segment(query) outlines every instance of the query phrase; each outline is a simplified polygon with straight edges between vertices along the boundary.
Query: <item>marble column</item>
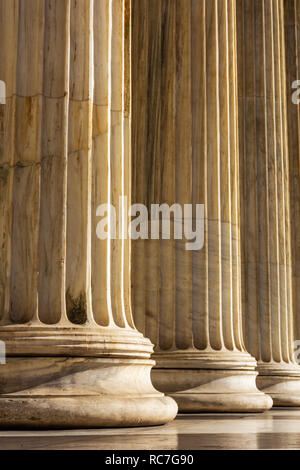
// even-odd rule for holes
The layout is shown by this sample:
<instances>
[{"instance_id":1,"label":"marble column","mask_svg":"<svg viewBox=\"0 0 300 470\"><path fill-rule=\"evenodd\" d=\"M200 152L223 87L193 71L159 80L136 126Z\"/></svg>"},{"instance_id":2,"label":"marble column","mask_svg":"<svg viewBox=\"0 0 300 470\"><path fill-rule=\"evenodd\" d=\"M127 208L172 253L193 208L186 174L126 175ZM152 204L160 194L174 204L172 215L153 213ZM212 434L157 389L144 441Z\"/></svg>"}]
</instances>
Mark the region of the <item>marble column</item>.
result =
<instances>
[{"instance_id":1,"label":"marble column","mask_svg":"<svg viewBox=\"0 0 300 470\"><path fill-rule=\"evenodd\" d=\"M300 404L300 368L293 358L293 320L290 224L288 147L284 27L284 8L282 0L237 0L238 15L239 125L241 168L241 188L243 288L243 298L246 344L252 355L257 359L259 375L257 381L258 387L272 396L275 406L291 406Z\"/></svg>"},{"instance_id":2,"label":"marble column","mask_svg":"<svg viewBox=\"0 0 300 470\"><path fill-rule=\"evenodd\" d=\"M126 225L127 215L123 206L119 208L119 196L127 196L130 204L131 173L130 134L130 106L131 16L129 0L0 0L0 77L7 85L6 105L0 107L1 146L0 151L0 340L6 344L7 365L0 365L0 427L82 427L147 425L162 424L174 418L177 411L176 402L153 389L150 377L152 344L137 331L133 323L130 300L130 240L109 239L100 241L96 235L98 205L105 203L116 205L117 231ZM112 211L108 213L107 232L111 235L113 228Z\"/></svg>"},{"instance_id":3,"label":"marble column","mask_svg":"<svg viewBox=\"0 0 300 470\"><path fill-rule=\"evenodd\" d=\"M287 115L287 123L289 150L289 174L290 196L291 210L290 208L291 230L291 243L292 265L293 287L293 306L295 321L295 326L294 339L300 341L300 314L299 310L300 300L300 233L299 229L300 213L300 92L300 0L289 0L284 2L285 16L286 72ZM295 360L300 360L299 355L299 345L295 346Z\"/></svg>"},{"instance_id":4,"label":"marble column","mask_svg":"<svg viewBox=\"0 0 300 470\"><path fill-rule=\"evenodd\" d=\"M206 411L262 411L272 406L272 400L256 388L256 361L246 350L243 341L241 307L239 185L236 30L235 0L152 0L134 0L133 31L133 107L133 200L149 206L154 203L181 204L204 204L205 240L202 250L186 251L186 239L135 240L132 266L134 310L137 325L154 342L157 365L152 374L154 386L175 398L181 411L189 412Z\"/></svg>"}]
</instances>

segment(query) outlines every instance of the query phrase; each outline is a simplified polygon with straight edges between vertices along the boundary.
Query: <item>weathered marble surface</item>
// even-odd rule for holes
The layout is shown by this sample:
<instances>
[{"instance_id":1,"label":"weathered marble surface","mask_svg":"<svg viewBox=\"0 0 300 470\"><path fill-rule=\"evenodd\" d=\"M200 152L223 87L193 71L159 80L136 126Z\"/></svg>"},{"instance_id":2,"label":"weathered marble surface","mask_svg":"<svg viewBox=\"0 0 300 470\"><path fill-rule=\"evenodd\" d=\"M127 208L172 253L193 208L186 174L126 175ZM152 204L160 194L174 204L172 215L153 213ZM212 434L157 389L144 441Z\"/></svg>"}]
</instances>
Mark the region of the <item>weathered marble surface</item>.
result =
<instances>
[{"instance_id":1,"label":"weathered marble surface","mask_svg":"<svg viewBox=\"0 0 300 470\"><path fill-rule=\"evenodd\" d=\"M176 398L180 410L187 411L211 410L234 411L241 410L260 411L272 407L271 399L256 389L255 359L247 353L243 342L241 308L238 117L236 27L236 2L231 0L180 0L176 1L156 0L133 0L133 56L137 58L133 63L133 120L132 139L133 161L133 198L135 202L144 202L149 208L151 203L205 204L205 245L201 251L185 251L185 240L139 240L133 243L133 285L134 315L137 326L154 342L157 365L153 372L155 386Z\"/></svg>"},{"instance_id":2,"label":"weathered marble surface","mask_svg":"<svg viewBox=\"0 0 300 470\"><path fill-rule=\"evenodd\" d=\"M109 357L105 358L61 357L54 357L9 358L5 367L1 365L0 386L0 423L2 427L9 428L17 427L28 428L53 428L133 426L143 426L164 424L176 415L177 409L175 402L170 398L158 393L152 386L150 372L154 362L148 359L115 358Z\"/></svg>"},{"instance_id":3,"label":"weathered marble surface","mask_svg":"<svg viewBox=\"0 0 300 470\"><path fill-rule=\"evenodd\" d=\"M0 425L46 427L59 426L123 426L161 424L174 418L177 408L175 402L154 389L150 380L152 341L155 345L157 365L152 374L155 387L176 398L182 411L262 411L270 407L273 400L256 388L256 359L259 373L257 385L273 397L275 405L300 405L300 369L293 359L292 342L300 334L298 309L299 129L299 107L291 106L289 85L299 72L299 0L0 0L0 79L7 83L7 105L0 105L0 337L7 345L8 363L0 368ZM205 246L200 252L185 251L185 240L149 240L134 242L132 266L130 240L99 241L96 237L96 206L108 202L118 207L120 194L127 196L130 205L131 193L138 203L205 203ZM131 266L132 270L134 320L131 309ZM126 214L117 219L117 229L125 222Z\"/></svg>"}]
</instances>

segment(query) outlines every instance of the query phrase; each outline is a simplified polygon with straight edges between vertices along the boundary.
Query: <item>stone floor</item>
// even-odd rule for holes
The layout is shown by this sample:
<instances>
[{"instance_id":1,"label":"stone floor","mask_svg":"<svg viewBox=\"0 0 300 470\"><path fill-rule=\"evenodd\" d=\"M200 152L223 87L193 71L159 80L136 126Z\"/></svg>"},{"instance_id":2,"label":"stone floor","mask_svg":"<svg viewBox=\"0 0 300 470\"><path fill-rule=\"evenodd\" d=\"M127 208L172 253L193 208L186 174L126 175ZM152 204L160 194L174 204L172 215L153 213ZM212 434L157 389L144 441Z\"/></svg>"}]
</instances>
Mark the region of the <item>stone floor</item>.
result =
<instances>
[{"instance_id":1,"label":"stone floor","mask_svg":"<svg viewBox=\"0 0 300 470\"><path fill-rule=\"evenodd\" d=\"M159 427L119 429L71 430L47 431L0 431L0 450L17 449L60 449L127 450L170 450L223 449L300 449L300 409L285 408L287 409L274 409L263 414L201 414L179 415L173 423Z\"/></svg>"}]
</instances>

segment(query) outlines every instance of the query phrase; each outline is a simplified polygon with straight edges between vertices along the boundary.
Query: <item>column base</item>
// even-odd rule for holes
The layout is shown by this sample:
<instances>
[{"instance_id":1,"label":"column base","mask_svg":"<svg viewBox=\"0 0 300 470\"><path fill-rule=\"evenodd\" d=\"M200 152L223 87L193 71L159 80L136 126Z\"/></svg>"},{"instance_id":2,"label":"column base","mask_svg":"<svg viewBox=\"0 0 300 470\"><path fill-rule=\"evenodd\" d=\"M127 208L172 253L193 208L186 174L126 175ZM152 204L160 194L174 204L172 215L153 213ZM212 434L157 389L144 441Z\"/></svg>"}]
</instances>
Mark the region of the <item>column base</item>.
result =
<instances>
[{"instance_id":1,"label":"column base","mask_svg":"<svg viewBox=\"0 0 300 470\"><path fill-rule=\"evenodd\" d=\"M283 407L300 407L300 367L296 364L286 364L259 364L258 367L259 374L257 380L257 384L258 388L272 397L274 406Z\"/></svg>"},{"instance_id":2,"label":"column base","mask_svg":"<svg viewBox=\"0 0 300 470\"><path fill-rule=\"evenodd\" d=\"M185 413L200 412L262 412L271 408L273 403L271 398L256 387L256 378L258 374L255 370L255 361L247 354L228 354L210 353L212 354L195 355L189 359L182 356L180 360L176 360L177 368L171 368L171 354L163 358L163 354L154 356L158 361L158 365L152 370L152 382L156 388L175 399L181 412ZM234 356L236 361L231 361Z\"/></svg>"},{"instance_id":3,"label":"column base","mask_svg":"<svg viewBox=\"0 0 300 470\"><path fill-rule=\"evenodd\" d=\"M95 358L75 358L61 357L53 358L8 358L6 365L0 366L0 426L7 428L78 428L144 426L161 425L173 420L177 413L177 406L174 400L158 392L153 388L150 377L150 372L154 362L150 360Z\"/></svg>"}]
</instances>

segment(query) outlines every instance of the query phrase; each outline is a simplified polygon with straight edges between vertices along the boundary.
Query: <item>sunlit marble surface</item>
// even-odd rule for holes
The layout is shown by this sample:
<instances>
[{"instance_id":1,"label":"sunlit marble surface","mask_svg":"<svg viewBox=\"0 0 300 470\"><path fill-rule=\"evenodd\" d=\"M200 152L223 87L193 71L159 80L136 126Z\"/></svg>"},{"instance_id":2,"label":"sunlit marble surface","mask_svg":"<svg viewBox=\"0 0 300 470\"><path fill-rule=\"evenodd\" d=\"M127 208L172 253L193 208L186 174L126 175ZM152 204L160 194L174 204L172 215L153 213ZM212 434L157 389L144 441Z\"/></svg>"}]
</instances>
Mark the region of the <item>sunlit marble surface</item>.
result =
<instances>
[{"instance_id":1,"label":"sunlit marble surface","mask_svg":"<svg viewBox=\"0 0 300 470\"><path fill-rule=\"evenodd\" d=\"M0 449L82 449L125 450L160 449L173 450L218 449L300 449L300 408L270 410L262 414L201 414L179 415L174 422L164 426L144 428L110 429L37 431L0 431Z\"/></svg>"}]
</instances>

